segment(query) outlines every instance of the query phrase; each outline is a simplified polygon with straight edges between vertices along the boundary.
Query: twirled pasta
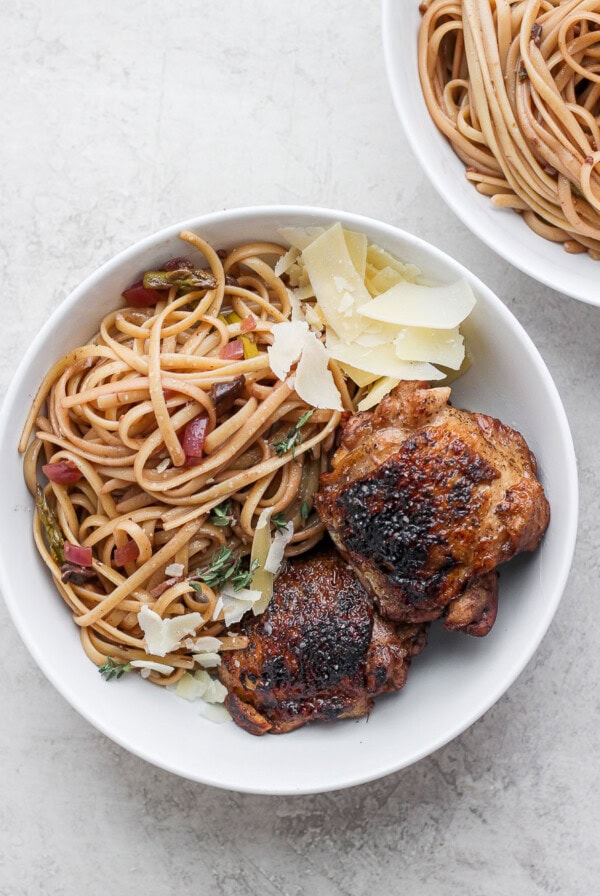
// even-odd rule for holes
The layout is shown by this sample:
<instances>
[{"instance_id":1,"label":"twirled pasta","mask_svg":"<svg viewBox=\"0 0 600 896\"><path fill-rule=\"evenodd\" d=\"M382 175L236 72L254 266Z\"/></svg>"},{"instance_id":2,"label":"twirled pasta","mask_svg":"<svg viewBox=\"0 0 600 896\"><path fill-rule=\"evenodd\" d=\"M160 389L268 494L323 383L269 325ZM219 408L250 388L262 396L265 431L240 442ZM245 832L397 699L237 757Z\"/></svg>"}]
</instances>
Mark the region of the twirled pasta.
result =
<instances>
[{"instance_id":1,"label":"twirled pasta","mask_svg":"<svg viewBox=\"0 0 600 896\"><path fill-rule=\"evenodd\" d=\"M220 254L195 233L184 232L180 236L205 258L215 286L184 292L175 285L160 292L158 302L150 307L124 307L107 315L90 344L74 349L55 364L44 379L26 422L19 448L25 452L25 476L31 491L36 492L38 462L75 464L81 478L69 485L50 480L44 492L67 542L93 550L91 581L68 581L47 543L38 513L34 520L34 540L80 630L83 647L94 663L156 660L175 667L170 676L151 671L149 678L160 685L171 684L194 667L191 651L182 646L161 657L148 655L137 613L146 605L165 619L200 612L203 622L197 634L221 636L223 650L239 646L240 638L226 635L221 613L216 613L216 592L202 581L195 590L189 580L224 544L242 558L249 554L258 517L266 506L294 521L294 535L285 553L298 555L319 541L324 528L310 507L320 472L325 468L341 413L314 409L293 452L278 453L273 447L278 436L289 431L309 409L287 382L279 381L270 370L267 349L272 340L271 326L289 318L290 304L285 285L264 258L284 255L286 248L268 243L249 243ZM199 415L208 420L201 458L187 466L180 434ZM243 375L245 384L230 410L221 414L213 393L216 384L231 383ZM242 336L253 350L241 359L222 357L224 347ZM138 556L119 567L114 563L114 551L132 541ZM210 511L228 501L229 524L216 524ZM182 565L183 574L170 579L165 570L172 564ZM252 320L252 330L243 335L246 320ZM343 394L350 409L350 396L344 386Z\"/></svg>"},{"instance_id":2,"label":"twirled pasta","mask_svg":"<svg viewBox=\"0 0 600 896\"><path fill-rule=\"evenodd\" d=\"M425 0L420 7L423 14L418 41L418 63L423 94L432 119L467 167L467 176L482 194L490 196L494 205L516 209L535 232L549 240L561 242L568 253L588 252L594 260L600 256L600 0Z\"/></svg>"}]
</instances>

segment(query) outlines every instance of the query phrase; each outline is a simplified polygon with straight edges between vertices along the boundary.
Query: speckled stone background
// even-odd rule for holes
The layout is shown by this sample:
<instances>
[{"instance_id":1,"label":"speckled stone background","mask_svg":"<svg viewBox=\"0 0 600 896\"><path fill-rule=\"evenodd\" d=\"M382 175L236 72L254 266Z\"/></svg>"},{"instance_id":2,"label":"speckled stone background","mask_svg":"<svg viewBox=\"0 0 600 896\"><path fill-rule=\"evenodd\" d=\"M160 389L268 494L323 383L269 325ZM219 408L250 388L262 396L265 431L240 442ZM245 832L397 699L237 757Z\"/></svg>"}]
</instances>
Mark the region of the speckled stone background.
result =
<instances>
[{"instance_id":1,"label":"speckled stone background","mask_svg":"<svg viewBox=\"0 0 600 896\"><path fill-rule=\"evenodd\" d=\"M206 211L242 205L282 202L342 207L402 225L456 256L500 294L536 342L558 385L572 426L581 472L581 521L574 567L558 614L536 657L503 699L464 735L416 766L374 783L324 795L271 798L229 793L180 780L124 752L77 715L44 679L27 654L0 602L0 896L108 896L116 893L323 896L401 893L423 896L541 896L597 893L600 876L600 787L598 729L600 658L597 610L599 594L597 537L600 490L599 357L600 311L553 293L513 269L474 238L442 204L425 179L396 122L383 68L378 3L365 0L246 0L127 0L109 3L96 0L7 0L0 7L2 114L0 150L1 396L31 336L74 285L114 253L163 225Z\"/></svg>"}]
</instances>

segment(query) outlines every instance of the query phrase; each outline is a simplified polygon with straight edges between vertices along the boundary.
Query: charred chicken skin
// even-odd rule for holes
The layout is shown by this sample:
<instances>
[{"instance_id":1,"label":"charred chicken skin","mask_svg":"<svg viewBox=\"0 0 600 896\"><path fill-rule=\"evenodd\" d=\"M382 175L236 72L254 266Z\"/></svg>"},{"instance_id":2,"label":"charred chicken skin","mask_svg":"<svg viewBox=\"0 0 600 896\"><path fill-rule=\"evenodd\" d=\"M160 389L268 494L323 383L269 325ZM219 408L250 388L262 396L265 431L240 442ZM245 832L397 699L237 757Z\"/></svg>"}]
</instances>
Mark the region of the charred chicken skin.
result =
<instances>
[{"instance_id":1,"label":"charred chicken skin","mask_svg":"<svg viewBox=\"0 0 600 896\"><path fill-rule=\"evenodd\" d=\"M314 720L329 720L360 717L370 712L375 696L404 687L411 658L425 646L427 625L398 626L382 619L374 607L373 599L337 552L330 548L290 563L276 581L272 598L265 613L241 623L240 632L248 637L248 647L223 654L219 677L229 691L225 704L237 724L252 734L285 733Z\"/></svg>"},{"instance_id":2,"label":"charred chicken skin","mask_svg":"<svg viewBox=\"0 0 600 896\"><path fill-rule=\"evenodd\" d=\"M549 522L549 506L537 476L536 459L520 434L492 417L453 408L448 403L450 388L429 388L428 384L403 382L373 410L356 414L343 424L341 441L332 461L332 471L322 477L315 505L341 555L349 561L366 589L375 596L381 616L397 623L420 623L444 616L446 628L463 630L474 635L485 635L495 622L499 582L496 567L519 552L535 550Z\"/></svg>"}]
</instances>

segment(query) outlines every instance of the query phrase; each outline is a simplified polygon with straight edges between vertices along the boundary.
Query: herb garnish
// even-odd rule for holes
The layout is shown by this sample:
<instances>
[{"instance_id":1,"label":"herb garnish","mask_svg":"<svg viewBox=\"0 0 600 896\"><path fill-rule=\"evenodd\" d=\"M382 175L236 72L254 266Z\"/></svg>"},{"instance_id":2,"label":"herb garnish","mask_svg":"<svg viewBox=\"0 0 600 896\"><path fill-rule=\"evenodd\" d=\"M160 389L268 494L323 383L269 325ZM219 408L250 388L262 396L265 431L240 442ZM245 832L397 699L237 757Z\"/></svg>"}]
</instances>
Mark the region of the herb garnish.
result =
<instances>
[{"instance_id":1,"label":"herb garnish","mask_svg":"<svg viewBox=\"0 0 600 896\"><path fill-rule=\"evenodd\" d=\"M295 461L295 449L301 444L302 440L301 428L308 422L314 413L314 408L303 414L286 435L273 442L273 447L277 455L281 456L291 449L293 458Z\"/></svg>"},{"instance_id":2,"label":"herb garnish","mask_svg":"<svg viewBox=\"0 0 600 896\"><path fill-rule=\"evenodd\" d=\"M300 511L301 518L305 523L309 516L311 511L311 507L308 501L304 500L301 504Z\"/></svg>"},{"instance_id":3,"label":"herb garnish","mask_svg":"<svg viewBox=\"0 0 600 896\"><path fill-rule=\"evenodd\" d=\"M226 500L212 509L209 518L209 522L218 527L224 527L230 524L233 518L230 513L231 505L231 500Z\"/></svg>"},{"instance_id":4,"label":"herb garnish","mask_svg":"<svg viewBox=\"0 0 600 896\"><path fill-rule=\"evenodd\" d=\"M288 522L282 510L279 512L271 516L271 521L276 531L280 532L286 529Z\"/></svg>"},{"instance_id":5,"label":"herb garnish","mask_svg":"<svg viewBox=\"0 0 600 896\"><path fill-rule=\"evenodd\" d=\"M106 662L97 669L107 682L113 679L119 680L125 673L132 671L132 667L130 663L120 663L114 660L110 657L106 657Z\"/></svg>"},{"instance_id":6,"label":"herb garnish","mask_svg":"<svg viewBox=\"0 0 600 896\"><path fill-rule=\"evenodd\" d=\"M260 563L255 559L248 570L244 570L241 565L242 561L241 557L236 557L233 550L222 545L217 554L212 555L210 564L202 569L198 569L196 574L199 579L213 589L221 589L227 582L231 582L234 591L238 591L250 585L255 571ZM197 591L201 591L201 586L191 580L190 585Z\"/></svg>"}]
</instances>

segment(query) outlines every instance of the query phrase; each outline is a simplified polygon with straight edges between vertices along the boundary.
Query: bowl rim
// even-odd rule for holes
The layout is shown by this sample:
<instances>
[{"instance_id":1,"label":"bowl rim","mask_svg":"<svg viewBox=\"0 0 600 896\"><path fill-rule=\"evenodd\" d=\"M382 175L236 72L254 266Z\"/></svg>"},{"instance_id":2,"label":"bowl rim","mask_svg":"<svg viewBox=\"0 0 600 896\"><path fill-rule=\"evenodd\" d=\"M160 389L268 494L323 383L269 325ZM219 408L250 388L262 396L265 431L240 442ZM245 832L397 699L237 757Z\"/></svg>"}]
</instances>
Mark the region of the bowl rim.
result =
<instances>
[{"instance_id":1,"label":"bowl rim","mask_svg":"<svg viewBox=\"0 0 600 896\"><path fill-rule=\"evenodd\" d=\"M486 215L478 219L479 227L474 227L471 221L477 194L473 187L473 202L466 203L453 189L448 187L448 182L442 173L442 167L431 163L432 159L426 160L428 142L424 141L420 130L415 126L405 98L405 93L395 72L395 54L393 32L391 24L395 9L395 0L382 0L381 15L381 28L384 60L388 84L399 121L414 155L427 178L444 202L474 236L480 240L497 255L539 283L566 296L594 306L600 306L600 288L583 278L580 286L567 272L558 282L549 271L561 277L556 265L547 266L541 257L538 264L534 263L529 249L524 252L512 252L519 237L511 235L506 244L504 236L499 239L500 231L494 227ZM410 86L410 90L417 90L425 108L420 85L418 72L415 70L415 84ZM447 147L447 151L459 161L464 170L463 164L454 153L446 138L440 134L441 139ZM542 237L536 237L543 242L548 242ZM598 265L600 275L600 262L592 262ZM572 257L588 258L584 255Z\"/></svg>"},{"instance_id":2,"label":"bowl rim","mask_svg":"<svg viewBox=\"0 0 600 896\"><path fill-rule=\"evenodd\" d=\"M406 243L451 267L491 303L496 311L516 327L530 354L534 357L545 387L551 396L568 463L564 471L570 494L569 511L562 523L566 535L559 575L554 579L553 596L537 619L538 623L534 636L511 669L511 674L503 679L472 710L433 743L415 751L410 757L382 768L355 772L351 779L329 785L264 787L217 780L209 774L192 775L137 743L133 744L109 726L99 721L78 691L60 677L57 666L38 645L27 629L18 598L12 591L7 572L7 558L0 544L0 590L10 617L28 651L45 676L72 707L98 730L128 751L154 765L191 780L228 790L269 795L306 794L346 788L378 779L408 766L431 754L460 735L489 710L514 683L537 650L551 623L563 594L572 563L577 533L578 511L578 479L576 459L570 427L558 390L540 353L519 321L492 290L462 264L430 243L398 227L370 217L345 211L315 206L273 204L233 208L200 215L166 227L146 236L117 253L86 277L54 310L41 327L25 353L10 383L0 410L0 442L11 424L11 411L22 390L29 366L46 340L48 333L105 274L119 267L136 256L187 229L197 230L232 221L271 219L275 216L282 218L282 223L295 216L315 219L313 224L340 221L346 226L379 232Z\"/></svg>"}]
</instances>

